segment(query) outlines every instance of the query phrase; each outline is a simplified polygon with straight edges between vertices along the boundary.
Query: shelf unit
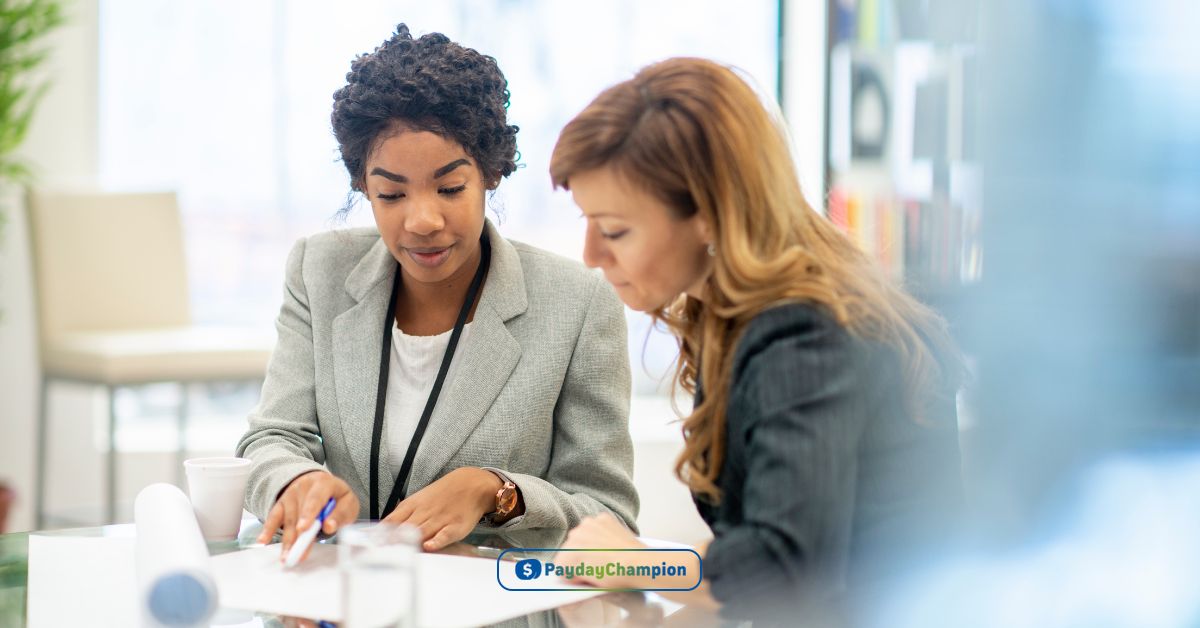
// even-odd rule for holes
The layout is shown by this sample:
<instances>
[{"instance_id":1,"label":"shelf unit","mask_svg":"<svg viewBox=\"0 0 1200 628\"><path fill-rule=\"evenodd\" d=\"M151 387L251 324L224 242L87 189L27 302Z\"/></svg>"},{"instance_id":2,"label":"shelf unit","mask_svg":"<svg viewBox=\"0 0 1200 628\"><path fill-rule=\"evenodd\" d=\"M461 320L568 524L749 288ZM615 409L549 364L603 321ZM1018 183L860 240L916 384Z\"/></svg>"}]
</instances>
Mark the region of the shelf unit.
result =
<instances>
[{"instance_id":1,"label":"shelf unit","mask_svg":"<svg viewBox=\"0 0 1200 628\"><path fill-rule=\"evenodd\" d=\"M828 183L827 215L910 291L938 309L959 301L964 290L978 282L983 272L981 185L974 126L976 106L976 27L978 11L974 0L827 0L826 179Z\"/></svg>"}]
</instances>

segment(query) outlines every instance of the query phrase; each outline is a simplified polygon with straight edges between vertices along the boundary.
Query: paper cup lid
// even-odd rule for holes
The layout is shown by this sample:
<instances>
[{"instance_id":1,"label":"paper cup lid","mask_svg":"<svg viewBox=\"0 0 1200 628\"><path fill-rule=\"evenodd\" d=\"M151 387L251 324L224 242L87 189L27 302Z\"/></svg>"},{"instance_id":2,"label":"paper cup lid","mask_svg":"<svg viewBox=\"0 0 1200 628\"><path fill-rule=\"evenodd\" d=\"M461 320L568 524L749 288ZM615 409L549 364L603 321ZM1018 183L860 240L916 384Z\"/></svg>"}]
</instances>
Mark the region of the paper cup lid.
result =
<instances>
[{"instance_id":1,"label":"paper cup lid","mask_svg":"<svg viewBox=\"0 0 1200 628\"><path fill-rule=\"evenodd\" d=\"M209 457L207 458L195 458L184 461L185 470L190 474L196 473L208 475L240 475L249 471L253 464L251 460L246 458L224 457Z\"/></svg>"}]
</instances>

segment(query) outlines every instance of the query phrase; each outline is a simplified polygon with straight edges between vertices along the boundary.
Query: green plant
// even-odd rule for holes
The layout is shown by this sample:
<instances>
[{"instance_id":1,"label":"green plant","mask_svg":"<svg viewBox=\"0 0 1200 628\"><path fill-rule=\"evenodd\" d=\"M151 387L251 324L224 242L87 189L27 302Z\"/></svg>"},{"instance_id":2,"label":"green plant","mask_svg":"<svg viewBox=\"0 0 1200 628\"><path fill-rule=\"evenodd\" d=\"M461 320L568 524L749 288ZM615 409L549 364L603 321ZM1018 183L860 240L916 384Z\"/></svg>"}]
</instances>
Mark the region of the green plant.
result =
<instances>
[{"instance_id":1,"label":"green plant","mask_svg":"<svg viewBox=\"0 0 1200 628\"><path fill-rule=\"evenodd\" d=\"M31 174L27 166L13 154L24 139L36 105L49 85L45 80L38 80L33 72L45 59L48 51L41 47L41 39L64 21L60 3L56 0L0 0L0 180L28 180Z\"/></svg>"}]
</instances>

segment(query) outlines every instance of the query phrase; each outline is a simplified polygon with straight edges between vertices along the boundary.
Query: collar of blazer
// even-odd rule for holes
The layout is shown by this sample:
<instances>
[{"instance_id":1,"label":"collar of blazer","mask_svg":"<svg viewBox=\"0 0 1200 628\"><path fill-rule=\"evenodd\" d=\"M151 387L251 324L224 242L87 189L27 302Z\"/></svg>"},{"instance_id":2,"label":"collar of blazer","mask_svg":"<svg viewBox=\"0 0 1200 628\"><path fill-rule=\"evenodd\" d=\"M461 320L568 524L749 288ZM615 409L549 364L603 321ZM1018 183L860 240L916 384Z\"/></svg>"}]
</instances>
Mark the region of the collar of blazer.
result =
<instances>
[{"instance_id":1,"label":"collar of blazer","mask_svg":"<svg viewBox=\"0 0 1200 628\"><path fill-rule=\"evenodd\" d=\"M492 263L473 319L471 340L459 346L453 359L457 364L455 377L445 384L414 462L409 483L409 495L430 483L463 445L506 384L521 355L522 346L507 329L505 323L528 309L524 275L518 250L499 234L490 220L485 223L492 245ZM397 264L381 239L373 245L347 277L344 287L357 304L338 315L333 322L333 354L339 414L336 420L364 489L368 486L371 440L383 329L392 282ZM387 465L380 473L380 497L385 501L396 479ZM322 416L322 430L335 428ZM478 467L488 461L476 461Z\"/></svg>"},{"instance_id":2,"label":"collar of blazer","mask_svg":"<svg viewBox=\"0 0 1200 628\"><path fill-rule=\"evenodd\" d=\"M523 272L518 252L513 245L501 236L490 220L485 220L485 229L489 235L492 246L492 261L481 297L480 306L489 305L505 321L525 311L528 306ZM360 302L384 281L390 289L397 263L381 238L372 247L348 275L344 285L348 294Z\"/></svg>"}]
</instances>

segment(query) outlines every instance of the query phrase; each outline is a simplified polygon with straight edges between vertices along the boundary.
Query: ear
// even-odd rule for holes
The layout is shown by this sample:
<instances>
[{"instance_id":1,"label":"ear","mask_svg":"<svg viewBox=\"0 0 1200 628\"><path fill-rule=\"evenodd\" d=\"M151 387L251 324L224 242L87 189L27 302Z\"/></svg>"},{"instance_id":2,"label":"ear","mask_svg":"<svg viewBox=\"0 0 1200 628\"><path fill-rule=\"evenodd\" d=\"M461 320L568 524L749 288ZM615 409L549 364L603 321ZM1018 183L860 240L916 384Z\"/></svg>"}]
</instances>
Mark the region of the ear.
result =
<instances>
[{"instance_id":1,"label":"ear","mask_svg":"<svg viewBox=\"0 0 1200 628\"><path fill-rule=\"evenodd\" d=\"M697 213L692 218L694 230L695 229L697 238L701 243L710 244L715 241L716 235L715 230L712 228L710 220L708 218Z\"/></svg>"}]
</instances>

